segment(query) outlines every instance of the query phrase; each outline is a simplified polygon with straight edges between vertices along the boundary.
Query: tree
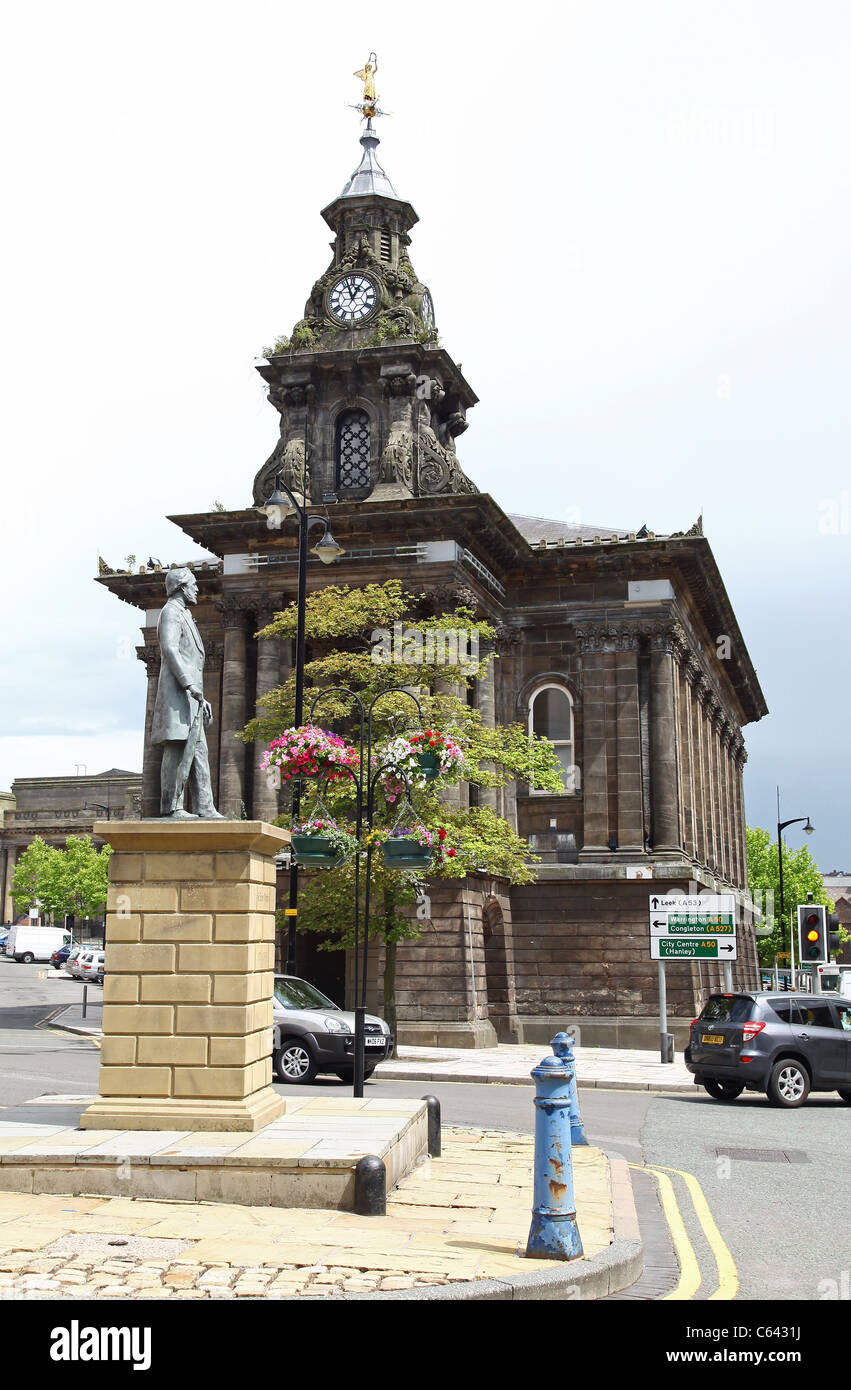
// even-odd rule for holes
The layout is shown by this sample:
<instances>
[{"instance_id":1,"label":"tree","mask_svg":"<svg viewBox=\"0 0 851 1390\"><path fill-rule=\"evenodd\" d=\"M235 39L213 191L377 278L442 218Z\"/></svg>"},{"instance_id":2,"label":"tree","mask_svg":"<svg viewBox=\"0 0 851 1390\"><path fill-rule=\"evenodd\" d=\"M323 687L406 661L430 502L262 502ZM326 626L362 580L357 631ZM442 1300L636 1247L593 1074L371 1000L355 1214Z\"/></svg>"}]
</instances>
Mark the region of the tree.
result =
<instances>
[{"instance_id":1,"label":"tree","mask_svg":"<svg viewBox=\"0 0 851 1390\"><path fill-rule=\"evenodd\" d=\"M464 750L463 780L483 788L501 788L518 777L543 790L563 791L561 766L549 741L530 734L519 724L490 729L467 700L467 692L497 657L491 649L479 658L477 644L494 642L495 630L461 605L449 614L422 616L422 596L404 591L398 580L356 588L331 586L307 596L306 633L311 658L305 665L305 721L309 716L312 700L320 691L343 686L358 693L365 706L392 687L403 686L416 692L423 713L423 729L437 729L458 742ZM430 878L460 878L478 868L516 884L533 880L536 857L504 818L487 806L458 809L445 803L446 781L440 778L413 795L415 818L435 835L445 830L446 857L428 873ZM379 851L372 856L370 934L385 945L384 1012L395 1034L395 975L397 942L418 938L422 925L411 911L424 882L413 872L386 869ZM354 946L354 858L339 867L305 875L300 893L299 930L325 933L324 950ZM244 739L270 742L294 722L295 674L285 684L261 698L258 716L245 727ZM373 745L416 728L419 719L412 701L397 693L384 693L373 714ZM315 722L353 737L355 701L335 691L320 703ZM353 820L352 782L342 778L324 785L324 807L336 818ZM257 635L262 639L291 638L296 634L296 606L292 604ZM390 827L399 816L399 802L387 802L378 790L375 823ZM301 809L306 819L315 810L318 788L315 780L307 786ZM463 651L447 639L460 631L469 639Z\"/></svg>"},{"instance_id":2,"label":"tree","mask_svg":"<svg viewBox=\"0 0 851 1390\"><path fill-rule=\"evenodd\" d=\"M11 896L21 910L39 906L47 913L62 911L63 894L61 883L60 851L43 840L41 836L36 836L19 857L16 863L11 885Z\"/></svg>"},{"instance_id":3,"label":"tree","mask_svg":"<svg viewBox=\"0 0 851 1390\"><path fill-rule=\"evenodd\" d=\"M105 845L98 851L89 835L67 837L65 850L61 852L62 859L60 880L64 898L63 911L73 912L77 916L95 916L104 909L107 900L108 880L108 860L113 851L111 846Z\"/></svg>"},{"instance_id":4,"label":"tree","mask_svg":"<svg viewBox=\"0 0 851 1390\"><path fill-rule=\"evenodd\" d=\"M761 964L773 966L775 955L788 953L790 938L790 916L798 904L807 902L807 893L812 893L813 901L833 909L834 904L827 894L818 866L805 844L795 851L783 844L783 882L784 914L781 918L780 905L778 848L766 829L747 827L748 883L751 895L757 905L765 904L765 924L772 926L771 934L757 939Z\"/></svg>"},{"instance_id":5,"label":"tree","mask_svg":"<svg viewBox=\"0 0 851 1390\"><path fill-rule=\"evenodd\" d=\"M11 892L13 899L23 907L33 906L38 902L51 914L95 915L107 902L107 865L112 849L108 845L99 851L95 847L89 835L67 837L64 850L48 844L37 836L17 861Z\"/></svg>"}]
</instances>

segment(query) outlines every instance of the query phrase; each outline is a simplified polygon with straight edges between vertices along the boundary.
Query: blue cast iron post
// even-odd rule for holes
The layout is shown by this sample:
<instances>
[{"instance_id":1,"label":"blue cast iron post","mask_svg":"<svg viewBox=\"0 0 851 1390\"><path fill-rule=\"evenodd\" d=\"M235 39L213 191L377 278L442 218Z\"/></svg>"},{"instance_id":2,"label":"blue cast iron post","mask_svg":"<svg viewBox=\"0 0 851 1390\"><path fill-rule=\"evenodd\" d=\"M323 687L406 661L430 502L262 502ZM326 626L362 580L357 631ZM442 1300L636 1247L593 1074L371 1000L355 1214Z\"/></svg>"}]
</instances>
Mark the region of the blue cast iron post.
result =
<instances>
[{"instance_id":1,"label":"blue cast iron post","mask_svg":"<svg viewBox=\"0 0 851 1390\"><path fill-rule=\"evenodd\" d=\"M575 1062L573 1051L574 1041L567 1032L559 1032L551 1042L551 1046L555 1055L563 1060L572 1073L570 1084L570 1116L571 1142L573 1146L588 1145L578 1103L578 1088L576 1079Z\"/></svg>"},{"instance_id":2,"label":"blue cast iron post","mask_svg":"<svg viewBox=\"0 0 851 1390\"><path fill-rule=\"evenodd\" d=\"M526 1251L527 1257L569 1260L581 1256L583 1249L576 1218L573 1183L570 1112L570 1084L574 1075L572 1066L564 1058L552 1055L544 1058L531 1073L536 1085L535 1106L536 1110L533 1211Z\"/></svg>"}]
</instances>

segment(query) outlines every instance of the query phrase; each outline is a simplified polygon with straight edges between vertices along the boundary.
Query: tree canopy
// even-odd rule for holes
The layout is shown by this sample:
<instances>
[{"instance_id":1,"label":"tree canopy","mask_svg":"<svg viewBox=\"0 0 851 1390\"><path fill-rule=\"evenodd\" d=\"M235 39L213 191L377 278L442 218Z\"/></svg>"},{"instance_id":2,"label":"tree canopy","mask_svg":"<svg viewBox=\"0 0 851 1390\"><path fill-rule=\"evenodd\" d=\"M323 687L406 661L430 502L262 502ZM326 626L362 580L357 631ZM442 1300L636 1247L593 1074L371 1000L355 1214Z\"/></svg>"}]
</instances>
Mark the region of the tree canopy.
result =
<instances>
[{"instance_id":1,"label":"tree canopy","mask_svg":"<svg viewBox=\"0 0 851 1390\"><path fill-rule=\"evenodd\" d=\"M407 592L398 580L356 588L330 585L307 596L305 632L309 650L305 666L304 721L310 720L313 700L325 690L312 721L357 743L356 701L334 687L347 686L368 707L373 700L373 746L420 729L437 729L459 743L465 754L461 778L472 786L501 789L516 778L555 793L563 790L562 769L551 743L518 724L489 728L467 695L498 657L493 648L495 629L462 605L443 615L422 616L423 595ZM481 870L519 884L533 879L536 857L506 819L487 805L456 806L447 795L447 781L442 777L411 795L416 819L433 834L445 831L445 846L453 851L427 872L429 878L462 878L470 871ZM386 945L385 1008L392 1025L393 1001L386 991L394 972L396 943L419 936L422 924L410 911L423 884L414 872L387 869L378 852L372 858L370 932ZM327 950L353 945L354 859L339 867L303 877L299 903L299 930L325 933ZM295 672L284 685L261 698L257 717L247 725L243 738L269 743L294 723ZM355 812L351 780L342 778L323 784L323 806L333 817L352 821ZM257 635L264 640L295 636L297 611L293 603ZM376 794L375 825L391 826L399 816L399 803L383 799L380 787ZM301 809L306 818L315 811L318 787L315 779L304 787ZM440 638L460 630L470 639L463 651ZM422 712L422 722L412 701L392 688L400 686L415 694ZM385 659L376 656L384 633Z\"/></svg>"},{"instance_id":2,"label":"tree canopy","mask_svg":"<svg viewBox=\"0 0 851 1390\"><path fill-rule=\"evenodd\" d=\"M107 865L112 849L107 845L98 851L89 835L66 837L64 850L50 845L37 836L18 859L12 881L11 896L20 907L27 909L39 904L47 914L71 913L81 916L94 916L105 907L107 896Z\"/></svg>"}]
</instances>

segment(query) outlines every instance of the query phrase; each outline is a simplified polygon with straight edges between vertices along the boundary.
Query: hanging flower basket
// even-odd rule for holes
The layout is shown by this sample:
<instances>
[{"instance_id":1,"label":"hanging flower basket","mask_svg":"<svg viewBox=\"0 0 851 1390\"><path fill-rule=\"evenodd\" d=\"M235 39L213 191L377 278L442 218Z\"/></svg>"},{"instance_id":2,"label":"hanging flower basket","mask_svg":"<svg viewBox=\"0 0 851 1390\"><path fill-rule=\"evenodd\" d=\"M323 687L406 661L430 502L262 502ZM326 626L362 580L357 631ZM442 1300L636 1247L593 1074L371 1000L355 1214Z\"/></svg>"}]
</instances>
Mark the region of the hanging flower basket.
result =
<instances>
[{"instance_id":1,"label":"hanging flower basket","mask_svg":"<svg viewBox=\"0 0 851 1390\"><path fill-rule=\"evenodd\" d=\"M293 851L299 864L305 867L339 867L357 848L357 838L330 819L314 819L304 823L292 832L291 842Z\"/></svg>"},{"instance_id":2,"label":"hanging flower basket","mask_svg":"<svg viewBox=\"0 0 851 1390\"><path fill-rule=\"evenodd\" d=\"M402 794L405 776L410 786L422 789L439 776L450 782L459 778L464 761L464 754L459 744L437 730L429 729L411 735L395 737L377 750L377 763L382 769L382 785L388 801L392 802Z\"/></svg>"},{"instance_id":3,"label":"hanging flower basket","mask_svg":"<svg viewBox=\"0 0 851 1390\"><path fill-rule=\"evenodd\" d=\"M424 870L431 867L434 855L433 838L428 830L420 826L411 828L394 828L383 841L382 848L385 866L392 869L409 869Z\"/></svg>"},{"instance_id":4,"label":"hanging flower basket","mask_svg":"<svg viewBox=\"0 0 851 1390\"><path fill-rule=\"evenodd\" d=\"M343 739L318 727L307 724L297 728L289 728L265 750L261 763L261 770L277 769L282 783L296 778L318 776L328 773L329 781L342 774L334 772L337 767L357 767L358 756L355 750L347 745Z\"/></svg>"},{"instance_id":5,"label":"hanging flower basket","mask_svg":"<svg viewBox=\"0 0 851 1390\"><path fill-rule=\"evenodd\" d=\"M440 762L437 753L432 750L428 750L419 753L417 757L418 764L422 775L428 781L436 779L440 773Z\"/></svg>"}]
</instances>

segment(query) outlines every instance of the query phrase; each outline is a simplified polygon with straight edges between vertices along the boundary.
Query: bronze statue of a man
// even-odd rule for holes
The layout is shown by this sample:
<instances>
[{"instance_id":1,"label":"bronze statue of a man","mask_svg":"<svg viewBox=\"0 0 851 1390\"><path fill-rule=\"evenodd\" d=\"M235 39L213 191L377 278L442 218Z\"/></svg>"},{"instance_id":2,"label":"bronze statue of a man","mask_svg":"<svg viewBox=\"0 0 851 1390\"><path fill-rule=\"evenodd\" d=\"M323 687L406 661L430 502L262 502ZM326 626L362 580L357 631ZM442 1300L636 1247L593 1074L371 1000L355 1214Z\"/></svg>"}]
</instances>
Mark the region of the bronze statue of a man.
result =
<instances>
[{"instance_id":1,"label":"bronze statue of a man","mask_svg":"<svg viewBox=\"0 0 851 1390\"><path fill-rule=\"evenodd\" d=\"M167 600L158 620L158 638L162 657L151 731L151 743L163 745L161 769L161 816L175 820L202 819L225 819L214 808L205 730L212 721L212 709L203 696L204 645L189 608L197 602L198 588L196 579L189 568L170 569L165 576ZM187 783L191 790L194 815L182 808Z\"/></svg>"}]
</instances>

